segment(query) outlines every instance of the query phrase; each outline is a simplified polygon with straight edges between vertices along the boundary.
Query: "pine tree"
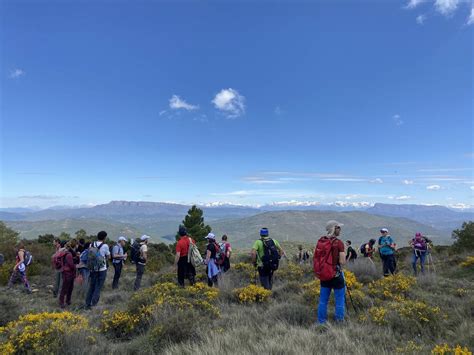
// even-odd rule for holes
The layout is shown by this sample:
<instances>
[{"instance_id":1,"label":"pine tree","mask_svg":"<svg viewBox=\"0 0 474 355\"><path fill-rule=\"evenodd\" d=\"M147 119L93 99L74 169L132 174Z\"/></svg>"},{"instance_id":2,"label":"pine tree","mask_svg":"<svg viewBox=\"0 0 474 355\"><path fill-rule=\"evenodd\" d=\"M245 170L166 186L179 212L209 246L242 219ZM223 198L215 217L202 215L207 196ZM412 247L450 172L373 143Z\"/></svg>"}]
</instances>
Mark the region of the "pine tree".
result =
<instances>
[{"instance_id":1,"label":"pine tree","mask_svg":"<svg viewBox=\"0 0 474 355\"><path fill-rule=\"evenodd\" d=\"M204 223L203 211L194 204L188 212L181 224L187 229L188 235L192 237L196 242L200 250L206 243L204 237L208 235L212 230L210 226ZM180 237L177 234L177 241Z\"/></svg>"}]
</instances>

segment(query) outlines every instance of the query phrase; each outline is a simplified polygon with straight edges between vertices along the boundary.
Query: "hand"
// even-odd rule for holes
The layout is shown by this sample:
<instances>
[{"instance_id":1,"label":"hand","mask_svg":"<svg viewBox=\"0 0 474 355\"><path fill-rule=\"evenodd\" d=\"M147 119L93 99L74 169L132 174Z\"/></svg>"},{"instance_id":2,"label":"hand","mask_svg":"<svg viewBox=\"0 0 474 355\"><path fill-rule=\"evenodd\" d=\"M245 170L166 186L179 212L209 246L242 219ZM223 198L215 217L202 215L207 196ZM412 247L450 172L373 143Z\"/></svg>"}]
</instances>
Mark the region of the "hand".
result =
<instances>
[{"instance_id":1,"label":"hand","mask_svg":"<svg viewBox=\"0 0 474 355\"><path fill-rule=\"evenodd\" d=\"M177 271L178 267L177 269L177 264L174 264L173 266L174 272L178 272Z\"/></svg>"}]
</instances>

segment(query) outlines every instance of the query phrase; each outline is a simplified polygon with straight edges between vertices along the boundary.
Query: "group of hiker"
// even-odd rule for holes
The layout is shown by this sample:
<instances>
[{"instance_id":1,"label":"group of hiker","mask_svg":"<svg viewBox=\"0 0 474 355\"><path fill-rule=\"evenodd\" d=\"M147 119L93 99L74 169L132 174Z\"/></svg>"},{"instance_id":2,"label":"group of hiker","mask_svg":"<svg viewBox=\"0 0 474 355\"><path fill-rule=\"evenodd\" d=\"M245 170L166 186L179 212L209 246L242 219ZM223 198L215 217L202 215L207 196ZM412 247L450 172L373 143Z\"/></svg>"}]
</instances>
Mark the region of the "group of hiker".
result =
<instances>
[{"instance_id":1,"label":"group of hiker","mask_svg":"<svg viewBox=\"0 0 474 355\"><path fill-rule=\"evenodd\" d=\"M120 235L111 250L106 242L107 234L104 230L97 234L97 240L90 243L82 239L72 239L68 241L54 240L55 251L52 257L52 265L54 272L53 296L59 298L59 304L62 309L71 304L71 298L75 283L81 285L85 295L85 310L95 306L99 301L101 291L105 283L110 259L114 270L112 289L118 289L123 266L129 256L124 250L128 241L126 237ZM343 224L333 220L326 224L326 235L319 239L312 255L300 245L296 259L300 265L306 263L312 258L315 275L320 281L321 289L318 310L318 322L324 324L327 320L327 306L332 289L335 295L335 319L339 321L344 319L344 311L346 287L344 278L343 265L355 262L358 257L357 251L353 248L350 240L343 241L339 239ZM196 281L196 267L205 264L208 287L218 286L220 278L229 270L232 251L227 235L223 235L219 243L213 233L209 233L205 238L207 242L206 250L203 257L194 239L188 233L185 227L180 226L178 233L179 239L176 244L176 251L174 263L178 285L184 288L186 279L193 286ZM250 256L262 287L271 291L273 284L273 275L279 266L280 259L286 255L279 242L271 237L268 228L260 228L260 238L254 242ZM360 254L371 262L377 249L382 261L384 277L396 273L397 265L395 255L397 246L387 228L381 228L379 240L371 239L359 247ZM136 272L134 291L140 289L142 278L148 258L148 245L149 236L144 235L131 243L130 251L130 261L135 264ZM24 244L20 242L17 249L15 265L9 281L10 288L17 279L22 281L28 293L32 291L25 272L32 261L32 255L25 248ZM431 241L419 232L409 243L413 249L412 266L416 276L418 259L423 273Z\"/></svg>"}]
</instances>

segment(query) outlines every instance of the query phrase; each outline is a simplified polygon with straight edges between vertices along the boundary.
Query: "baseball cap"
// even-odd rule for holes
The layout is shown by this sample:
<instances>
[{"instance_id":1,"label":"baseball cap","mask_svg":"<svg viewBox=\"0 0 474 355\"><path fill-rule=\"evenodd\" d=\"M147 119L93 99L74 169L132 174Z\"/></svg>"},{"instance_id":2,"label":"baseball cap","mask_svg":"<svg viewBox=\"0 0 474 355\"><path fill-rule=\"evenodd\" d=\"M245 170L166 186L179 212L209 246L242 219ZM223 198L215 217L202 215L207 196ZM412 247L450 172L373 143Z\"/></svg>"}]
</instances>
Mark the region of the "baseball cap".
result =
<instances>
[{"instance_id":1,"label":"baseball cap","mask_svg":"<svg viewBox=\"0 0 474 355\"><path fill-rule=\"evenodd\" d=\"M326 230L327 232L331 232L335 227L341 227L345 225L335 220L331 220L327 222L326 226Z\"/></svg>"},{"instance_id":2,"label":"baseball cap","mask_svg":"<svg viewBox=\"0 0 474 355\"><path fill-rule=\"evenodd\" d=\"M143 241L150 239L150 236L146 235L142 235L144 236L141 236L140 240Z\"/></svg>"},{"instance_id":3,"label":"baseball cap","mask_svg":"<svg viewBox=\"0 0 474 355\"><path fill-rule=\"evenodd\" d=\"M260 231L260 236L268 236L269 234L269 232L267 228L262 228Z\"/></svg>"},{"instance_id":4,"label":"baseball cap","mask_svg":"<svg viewBox=\"0 0 474 355\"><path fill-rule=\"evenodd\" d=\"M121 236L118 238L118 242L123 241L127 242L127 238L123 236Z\"/></svg>"},{"instance_id":5,"label":"baseball cap","mask_svg":"<svg viewBox=\"0 0 474 355\"><path fill-rule=\"evenodd\" d=\"M207 239L215 240L215 235L213 233L210 233L204 238Z\"/></svg>"},{"instance_id":6,"label":"baseball cap","mask_svg":"<svg viewBox=\"0 0 474 355\"><path fill-rule=\"evenodd\" d=\"M389 232L387 228L383 228L379 231L382 232L388 233Z\"/></svg>"}]
</instances>

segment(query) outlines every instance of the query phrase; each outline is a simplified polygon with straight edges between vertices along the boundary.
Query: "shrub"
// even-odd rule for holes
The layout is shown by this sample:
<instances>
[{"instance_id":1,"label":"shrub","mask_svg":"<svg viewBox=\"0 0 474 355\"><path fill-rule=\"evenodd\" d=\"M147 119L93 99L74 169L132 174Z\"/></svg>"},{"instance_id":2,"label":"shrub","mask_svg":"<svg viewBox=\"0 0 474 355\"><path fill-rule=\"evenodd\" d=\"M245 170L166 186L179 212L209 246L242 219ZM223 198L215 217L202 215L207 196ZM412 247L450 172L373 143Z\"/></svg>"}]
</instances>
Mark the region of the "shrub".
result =
<instances>
[{"instance_id":1,"label":"shrub","mask_svg":"<svg viewBox=\"0 0 474 355\"><path fill-rule=\"evenodd\" d=\"M255 276L255 272L256 272L255 268L252 264L241 262L234 265L233 264L233 269L238 271L240 273L244 274L249 280L250 282Z\"/></svg>"},{"instance_id":2,"label":"shrub","mask_svg":"<svg viewBox=\"0 0 474 355\"><path fill-rule=\"evenodd\" d=\"M408 341L405 347L397 347L396 350L397 353L406 353L417 354L421 352L423 348L422 346L413 341Z\"/></svg>"},{"instance_id":3,"label":"shrub","mask_svg":"<svg viewBox=\"0 0 474 355\"><path fill-rule=\"evenodd\" d=\"M10 278L13 268L15 264L14 262L9 262L11 263L4 263L0 268L0 285L7 285L8 282Z\"/></svg>"},{"instance_id":4,"label":"shrub","mask_svg":"<svg viewBox=\"0 0 474 355\"><path fill-rule=\"evenodd\" d=\"M64 335L70 335L88 330L88 320L82 316L74 314L70 312L52 313L28 314L20 317L18 320L10 322L4 327L0 328L0 337L4 340L0 344L0 353L4 354L25 353L56 353L61 349Z\"/></svg>"},{"instance_id":5,"label":"shrub","mask_svg":"<svg viewBox=\"0 0 474 355\"><path fill-rule=\"evenodd\" d=\"M150 315L152 309L143 308L142 312L138 313L132 313L124 311L118 311L111 313L107 311L103 311L103 317L101 323L101 330L111 336L117 338L128 338L133 335L137 333L141 330L145 328L145 322Z\"/></svg>"},{"instance_id":6,"label":"shrub","mask_svg":"<svg viewBox=\"0 0 474 355\"><path fill-rule=\"evenodd\" d=\"M472 355L472 352L466 347L462 347L459 345L454 346L456 347L450 347L448 344L444 343L446 344L437 345L432 349L431 353L435 355L446 355L450 354L457 355Z\"/></svg>"},{"instance_id":7,"label":"shrub","mask_svg":"<svg viewBox=\"0 0 474 355\"><path fill-rule=\"evenodd\" d=\"M284 321L291 325L302 326L308 326L314 323L316 316L314 310L307 306L295 302L272 305L265 316L265 318L273 319L277 322Z\"/></svg>"},{"instance_id":8,"label":"shrub","mask_svg":"<svg viewBox=\"0 0 474 355\"><path fill-rule=\"evenodd\" d=\"M0 294L0 327L5 325L9 322L17 319L20 314L20 305L16 299L6 294Z\"/></svg>"},{"instance_id":9,"label":"shrub","mask_svg":"<svg viewBox=\"0 0 474 355\"><path fill-rule=\"evenodd\" d=\"M474 266L474 256L467 256L466 260L460 263L460 266L465 267L467 267Z\"/></svg>"},{"instance_id":10,"label":"shrub","mask_svg":"<svg viewBox=\"0 0 474 355\"><path fill-rule=\"evenodd\" d=\"M250 285L245 287L236 289L234 291L235 296L240 303L262 303L268 301L268 300L272 293L270 290L267 290L260 286Z\"/></svg>"},{"instance_id":11,"label":"shrub","mask_svg":"<svg viewBox=\"0 0 474 355\"><path fill-rule=\"evenodd\" d=\"M303 269L299 266L294 264L287 264L287 266L279 269L277 275L280 278L287 280L291 280L296 281L294 280L299 280L303 277L304 273Z\"/></svg>"},{"instance_id":12,"label":"shrub","mask_svg":"<svg viewBox=\"0 0 474 355\"><path fill-rule=\"evenodd\" d=\"M318 280L314 280L310 282L303 284L302 288L303 288L304 291L303 296L305 300L311 303L315 303L319 297L320 295L320 281Z\"/></svg>"},{"instance_id":13,"label":"shrub","mask_svg":"<svg viewBox=\"0 0 474 355\"><path fill-rule=\"evenodd\" d=\"M434 321L440 319L441 311L439 307L432 307L422 301L406 300L399 300L401 301L391 303L391 307L401 316L407 319L411 319L417 321L421 323L426 323Z\"/></svg>"},{"instance_id":14,"label":"shrub","mask_svg":"<svg viewBox=\"0 0 474 355\"><path fill-rule=\"evenodd\" d=\"M381 277L380 270L376 268L376 266L367 258L361 258L357 258L355 262L351 262L346 265L346 269L354 273L358 280L364 284L367 284L376 280Z\"/></svg>"},{"instance_id":15,"label":"shrub","mask_svg":"<svg viewBox=\"0 0 474 355\"><path fill-rule=\"evenodd\" d=\"M402 274L398 274L382 278L369 284L369 294L381 299L393 299L397 300L401 299L405 297L408 291L416 282L416 278L410 276L406 276Z\"/></svg>"},{"instance_id":16,"label":"shrub","mask_svg":"<svg viewBox=\"0 0 474 355\"><path fill-rule=\"evenodd\" d=\"M371 307L369 310L369 314L372 321L377 324L381 325L387 323L386 318L387 311L388 310L383 307Z\"/></svg>"},{"instance_id":17,"label":"shrub","mask_svg":"<svg viewBox=\"0 0 474 355\"><path fill-rule=\"evenodd\" d=\"M362 283L358 282L358 281L354 273L348 270L345 270L344 273L344 277L346 284L347 288L348 288L351 290L357 290L362 288L363 287Z\"/></svg>"}]
</instances>

